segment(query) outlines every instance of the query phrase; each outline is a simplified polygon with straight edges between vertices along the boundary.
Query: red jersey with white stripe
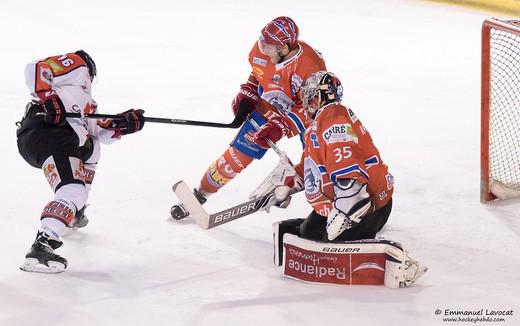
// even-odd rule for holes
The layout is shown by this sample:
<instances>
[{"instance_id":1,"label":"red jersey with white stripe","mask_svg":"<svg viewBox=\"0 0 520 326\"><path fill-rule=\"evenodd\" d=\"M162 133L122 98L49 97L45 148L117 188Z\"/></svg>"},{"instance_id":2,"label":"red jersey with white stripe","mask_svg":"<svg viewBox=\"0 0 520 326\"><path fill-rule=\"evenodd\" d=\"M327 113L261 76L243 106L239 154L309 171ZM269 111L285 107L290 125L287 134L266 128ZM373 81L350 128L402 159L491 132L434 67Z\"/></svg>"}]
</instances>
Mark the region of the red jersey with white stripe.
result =
<instances>
[{"instance_id":1,"label":"red jersey with white stripe","mask_svg":"<svg viewBox=\"0 0 520 326\"><path fill-rule=\"evenodd\" d=\"M378 150L375 146L369 133L363 126L352 110L338 103L331 103L321 108L305 133L305 148L299 170L303 175L307 200L320 215L327 216L335 198L333 186L335 181L339 179L355 179L360 183L368 183L367 190L376 209L387 204L393 193L394 178L388 171L388 167L383 163Z\"/></svg>"},{"instance_id":2,"label":"red jersey with white stripe","mask_svg":"<svg viewBox=\"0 0 520 326\"><path fill-rule=\"evenodd\" d=\"M261 100L257 108L258 112L268 118L274 113L281 115L291 128L291 136L298 134L303 133L305 129L306 118L297 95L300 88L304 80L312 73L326 69L325 63L321 54L303 41L298 41L298 49L295 55L289 59L277 64L273 64L268 56L262 54L256 42L249 55L249 59L252 69L252 74L259 83L259 93Z\"/></svg>"}]
</instances>

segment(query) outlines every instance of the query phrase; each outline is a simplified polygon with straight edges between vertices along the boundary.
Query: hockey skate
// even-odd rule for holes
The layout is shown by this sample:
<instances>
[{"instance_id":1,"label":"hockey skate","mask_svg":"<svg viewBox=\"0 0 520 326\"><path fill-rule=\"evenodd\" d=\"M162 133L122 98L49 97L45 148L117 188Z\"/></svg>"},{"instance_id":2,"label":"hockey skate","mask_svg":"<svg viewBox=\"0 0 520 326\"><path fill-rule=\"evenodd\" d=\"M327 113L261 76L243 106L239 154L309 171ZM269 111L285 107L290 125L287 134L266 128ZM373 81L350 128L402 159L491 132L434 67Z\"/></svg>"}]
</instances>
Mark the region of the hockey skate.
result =
<instances>
[{"instance_id":1,"label":"hockey skate","mask_svg":"<svg viewBox=\"0 0 520 326\"><path fill-rule=\"evenodd\" d=\"M182 203L180 203L171 207L170 213L171 213L172 218L176 220L180 220L185 218L189 216L190 214ZM207 200L206 196L196 189L195 190L194 188L193 193L200 204L204 204Z\"/></svg>"},{"instance_id":2,"label":"hockey skate","mask_svg":"<svg viewBox=\"0 0 520 326\"><path fill-rule=\"evenodd\" d=\"M69 228L73 229L77 229L85 227L90 222L85 214L85 212L87 205L84 206L84 207L77 211L72 221L69 226Z\"/></svg>"},{"instance_id":3,"label":"hockey skate","mask_svg":"<svg viewBox=\"0 0 520 326\"><path fill-rule=\"evenodd\" d=\"M24 264L19 268L23 271L29 272L50 273L59 273L64 271L67 266L67 260L54 252L54 250L62 246L63 242L56 240L50 239L46 233L38 232L36 239L29 251L25 256L26 260Z\"/></svg>"}]
</instances>

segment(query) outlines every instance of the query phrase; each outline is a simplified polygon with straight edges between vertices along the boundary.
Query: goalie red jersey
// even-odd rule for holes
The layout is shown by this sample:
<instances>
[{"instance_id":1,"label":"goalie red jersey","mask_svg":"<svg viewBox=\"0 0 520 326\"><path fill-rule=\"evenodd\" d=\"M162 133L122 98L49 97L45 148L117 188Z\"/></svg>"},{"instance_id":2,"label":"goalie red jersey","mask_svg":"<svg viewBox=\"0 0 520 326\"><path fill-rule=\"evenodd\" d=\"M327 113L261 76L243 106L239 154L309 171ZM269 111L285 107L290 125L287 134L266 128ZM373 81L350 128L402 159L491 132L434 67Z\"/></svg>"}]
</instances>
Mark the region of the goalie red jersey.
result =
<instances>
[{"instance_id":1,"label":"goalie red jersey","mask_svg":"<svg viewBox=\"0 0 520 326\"><path fill-rule=\"evenodd\" d=\"M393 177L388 171L388 167L383 163L378 150L373 143L369 132L365 129L352 110L338 103L332 103L323 107L317 112L314 120L307 130L305 136L305 150L303 154L303 163L299 167L299 174L304 176L306 199L320 215L327 216L332 206L335 196L333 186L337 179L354 179L363 184L368 183L367 190L376 209L380 208L387 204L393 193ZM302 166L305 170L301 173Z\"/></svg>"},{"instance_id":2,"label":"goalie red jersey","mask_svg":"<svg viewBox=\"0 0 520 326\"><path fill-rule=\"evenodd\" d=\"M297 96L299 89L306 78L314 72L327 69L321 54L303 41L298 41L298 52L290 59L277 64L273 64L268 56L261 53L257 41L249 55L249 61L252 67L252 75L258 83L258 93L263 101L259 101L256 110L265 117L269 118L273 112L280 114L291 128L290 136L302 133L305 129L305 116L302 108Z\"/></svg>"}]
</instances>

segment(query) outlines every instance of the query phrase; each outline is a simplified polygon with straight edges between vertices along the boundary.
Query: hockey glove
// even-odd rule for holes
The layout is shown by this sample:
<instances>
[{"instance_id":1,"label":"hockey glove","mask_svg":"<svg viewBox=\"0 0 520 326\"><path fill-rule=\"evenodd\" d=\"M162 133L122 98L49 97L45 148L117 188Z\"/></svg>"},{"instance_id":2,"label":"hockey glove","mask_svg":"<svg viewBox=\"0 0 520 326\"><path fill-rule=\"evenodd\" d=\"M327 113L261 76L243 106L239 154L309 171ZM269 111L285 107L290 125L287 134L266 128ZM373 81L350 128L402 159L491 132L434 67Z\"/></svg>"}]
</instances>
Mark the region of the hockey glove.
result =
<instances>
[{"instance_id":1,"label":"hockey glove","mask_svg":"<svg viewBox=\"0 0 520 326\"><path fill-rule=\"evenodd\" d=\"M114 119L98 120L98 125L103 128L115 131L115 132L112 138L118 138L122 135L125 135L137 132L143 128L145 122L144 115L143 117L145 111L140 109L136 110L132 109L119 114L117 115L122 117L119 119Z\"/></svg>"},{"instance_id":2,"label":"hockey glove","mask_svg":"<svg viewBox=\"0 0 520 326\"><path fill-rule=\"evenodd\" d=\"M254 110L256 106L260 99L257 90L251 83L240 84L240 89L238 93L235 97L232 102L232 109L235 116L237 115L242 102L244 102L247 110L252 111Z\"/></svg>"},{"instance_id":3,"label":"hockey glove","mask_svg":"<svg viewBox=\"0 0 520 326\"><path fill-rule=\"evenodd\" d=\"M145 110L139 109L132 109L119 114L124 117L124 119L118 120L119 124L120 133L123 135L134 133L141 130L143 127L145 122L144 115Z\"/></svg>"},{"instance_id":4,"label":"hockey glove","mask_svg":"<svg viewBox=\"0 0 520 326\"><path fill-rule=\"evenodd\" d=\"M335 197L333 209L329 213L327 219L327 224L326 228L328 235L328 239L332 241L338 237L344 231L353 227L359 223L369 211L372 205L369 197L370 197L366 190L368 184L361 184L353 179L339 179L334 186Z\"/></svg>"},{"instance_id":5,"label":"hockey glove","mask_svg":"<svg viewBox=\"0 0 520 326\"><path fill-rule=\"evenodd\" d=\"M66 119L65 112L66 114L65 108L63 103L59 97L54 90L49 90L45 91L38 92L38 97L42 100L42 104L45 111L44 121L46 124L53 125L64 126Z\"/></svg>"},{"instance_id":6,"label":"hockey glove","mask_svg":"<svg viewBox=\"0 0 520 326\"><path fill-rule=\"evenodd\" d=\"M282 137L288 135L290 131L289 127L283 119L282 117L276 116L269 119L266 124L260 127L260 128L253 136L252 141L257 145L265 149L271 148L267 141L268 138L275 143L279 141Z\"/></svg>"}]
</instances>

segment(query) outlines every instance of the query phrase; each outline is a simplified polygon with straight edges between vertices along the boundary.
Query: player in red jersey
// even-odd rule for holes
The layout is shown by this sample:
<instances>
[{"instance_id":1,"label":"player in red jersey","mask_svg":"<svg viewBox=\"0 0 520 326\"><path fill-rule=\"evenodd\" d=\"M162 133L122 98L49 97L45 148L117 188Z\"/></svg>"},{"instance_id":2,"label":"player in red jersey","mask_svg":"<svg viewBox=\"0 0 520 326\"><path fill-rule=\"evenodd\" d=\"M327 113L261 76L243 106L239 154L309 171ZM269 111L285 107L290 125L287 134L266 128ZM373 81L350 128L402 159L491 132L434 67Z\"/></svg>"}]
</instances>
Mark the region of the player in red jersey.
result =
<instances>
[{"instance_id":1,"label":"player in red jersey","mask_svg":"<svg viewBox=\"0 0 520 326\"><path fill-rule=\"evenodd\" d=\"M231 104L235 115L240 108L252 111L250 118L257 122L262 128L260 139L267 136L275 142L285 136L290 137L302 134L306 127L306 118L297 95L303 81L312 73L327 69L320 53L304 42L298 39L299 31L297 26L290 17L277 17L267 24L261 31L259 39L254 45L249 55L249 60L252 70L246 83L242 84L238 93ZM262 159L268 147L267 143L258 141L259 145L252 142L252 134L256 131L250 122L246 121L232 142L230 146L218 159L212 163L202 177L200 186L193 190L199 202L204 203L209 195L215 193L243 170L255 159ZM174 219L182 219L189 215L182 203L172 206L171 214Z\"/></svg>"},{"instance_id":2,"label":"player in red jersey","mask_svg":"<svg viewBox=\"0 0 520 326\"><path fill-rule=\"evenodd\" d=\"M311 122L305 132L305 147L300 163L293 168L283 157L280 163L254 193L256 198L275 191L266 208L273 205L285 207L289 204L290 194L304 188L307 201L314 208L307 218L285 220L274 224L275 265L284 265L283 272L286 276L308 282L338 284L383 284L393 288L410 286L426 272L427 268L412 258L404 248L397 242L373 239L386 223L391 212L394 180L367 130L351 109L341 104L343 90L340 82L331 72L319 71L308 77L301 88L300 95L306 113ZM343 270L343 276L326 277L311 275L310 270ZM306 261L303 256L316 258ZM349 270L350 280L345 279ZM260 141L259 131L255 138Z\"/></svg>"},{"instance_id":3,"label":"player in red jersey","mask_svg":"<svg viewBox=\"0 0 520 326\"><path fill-rule=\"evenodd\" d=\"M312 74L301 88L301 96L306 114L312 121L305 133L305 147L301 161L295 168L298 175L303 181L307 201L312 205L313 210L306 220L300 219L296 234L307 239L329 241L346 241L373 238L386 222L391 212L394 181L372 140L370 134L351 109L341 105L342 87L338 79L331 73L322 71ZM288 192L278 191L278 194L284 194ZM280 202L286 198L277 198Z\"/></svg>"}]
</instances>

